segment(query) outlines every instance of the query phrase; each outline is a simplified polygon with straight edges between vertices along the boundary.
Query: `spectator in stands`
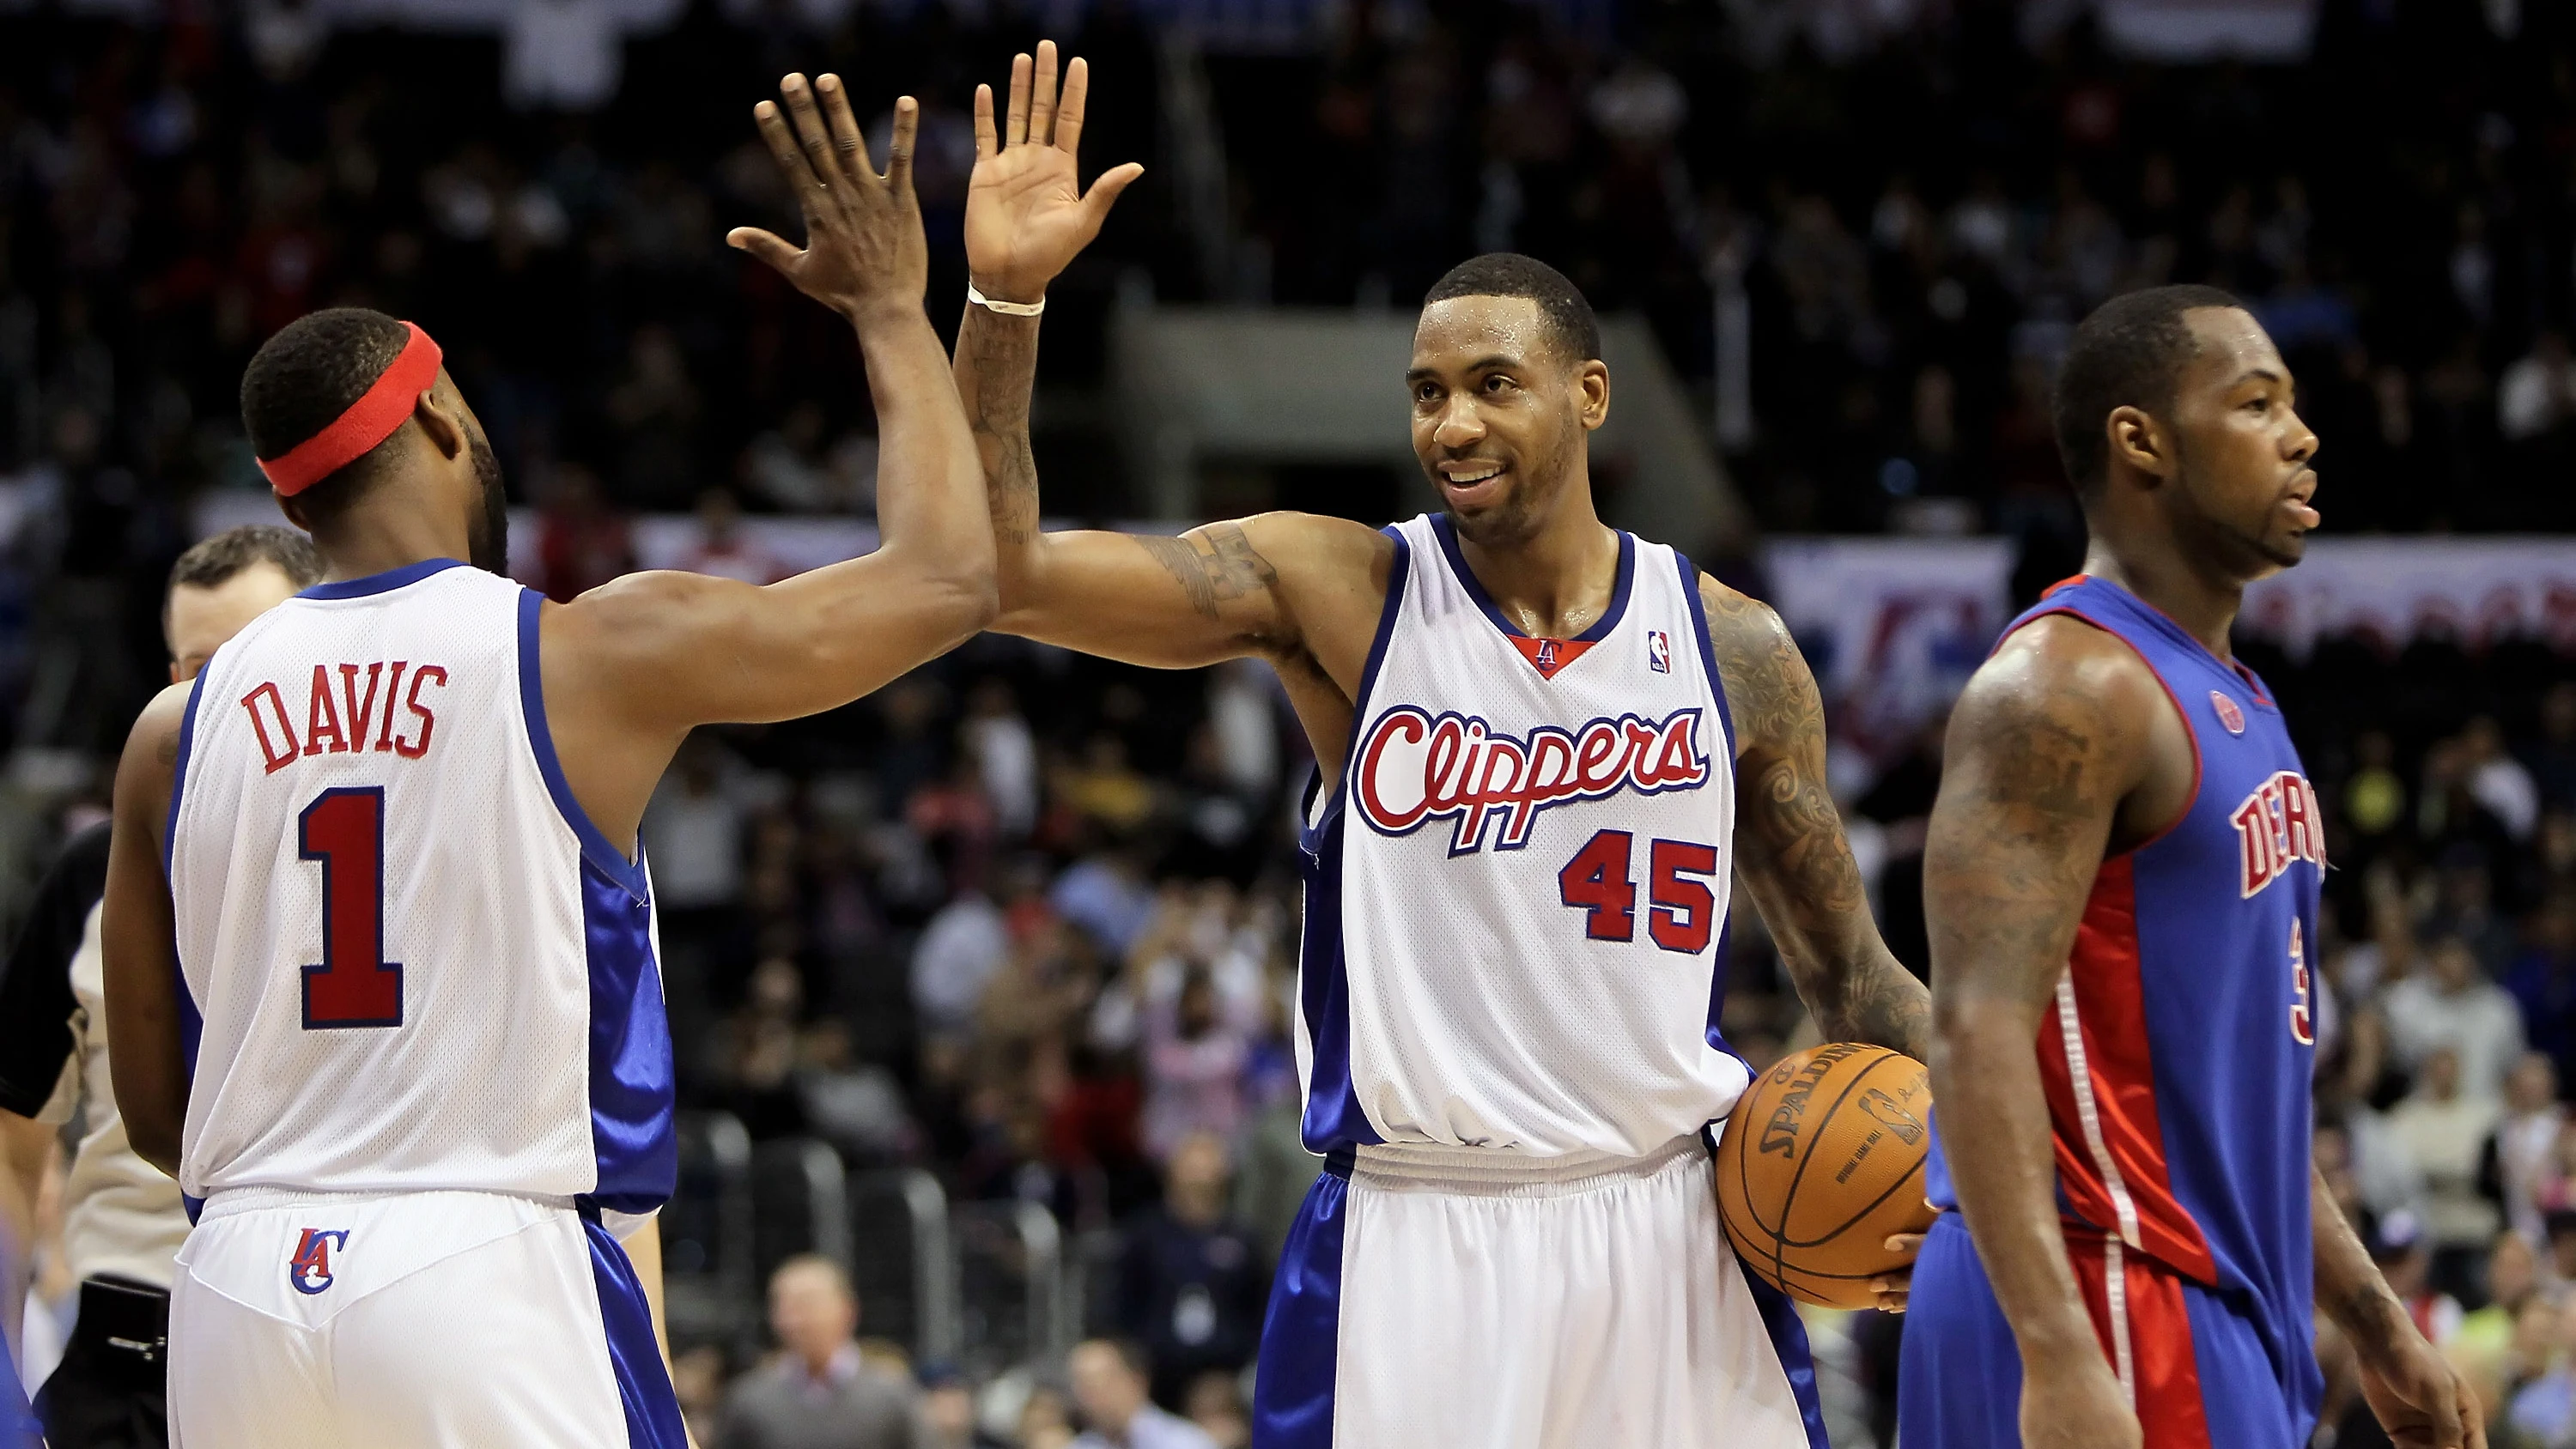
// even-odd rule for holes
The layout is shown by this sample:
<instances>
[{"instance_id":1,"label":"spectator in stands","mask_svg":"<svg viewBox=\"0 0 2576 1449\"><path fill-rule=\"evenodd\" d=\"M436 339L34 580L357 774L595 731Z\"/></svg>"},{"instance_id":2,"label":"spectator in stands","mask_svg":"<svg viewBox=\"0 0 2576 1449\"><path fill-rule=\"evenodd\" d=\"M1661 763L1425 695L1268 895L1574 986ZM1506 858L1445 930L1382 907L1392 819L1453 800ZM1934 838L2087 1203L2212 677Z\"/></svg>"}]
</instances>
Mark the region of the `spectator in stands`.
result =
<instances>
[{"instance_id":1,"label":"spectator in stands","mask_svg":"<svg viewBox=\"0 0 2576 1449\"><path fill-rule=\"evenodd\" d=\"M2496 1235L2483 1272L2485 1305L2464 1315L2448 1349L2453 1357L2475 1376L2499 1381L2506 1376L2518 1325L2526 1306L2540 1291L2540 1262L2531 1239L2509 1228Z\"/></svg>"},{"instance_id":2,"label":"spectator in stands","mask_svg":"<svg viewBox=\"0 0 2576 1449\"><path fill-rule=\"evenodd\" d=\"M2506 1078L2505 1113L2490 1142L2481 1175L2503 1211L2507 1226L2536 1242L2544 1231L2539 1191L2553 1173L2558 1143L2569 1119L2557 1093L2559 1075L2550 1057L2536 1050L2520 1059Z\"/></svg>"},{"instance_id":3,"label":"spectator in stands","mask_svg":"<svg viewBox=\"0 0 2576 1449\"><path fill-rule=\"evenodd\" d=\"M956 1033L965 1029L1012 948L1004 913L979 887L963 890L933 915L916 943L910 965L911 993L917 1017L926 1032Z\"/></svg>"},{"instance_id":4,"label":"spectator in stands","mask_svg":"<svg viewBox=\"0 0 2576 1449\"><path fill-rule=\"evenodd\" d=\"M2492 1104L2500 1098L2505 1074L2524 1049L2522 1017L2513 997L2489 979L2468 944L2455 935L2431 943L2428 973L2407 976L2386 989L2384 1003L2389 1035L2400 1064L2419 1072L2433 1052L2446 1048L2455 1054L2459 1096Z\"/></svg>"},{"instance_id":5,"label":"spectator in stands","mask_svg":"<svg viewBox=\"0 0 2576 1449\"><path fill-rule=\"evenodd\" d=\"M2506 835L2515 842L2528 842L2537 824L2541 805L2537 784L2527 767L2507 750L2501 725L2490 715L2472 717L2460 737L2469 793L2502 827Z\"/></svg>"},{"instance_id":6,"label":"spectator in stands","mask_svg":"<svg viewBox=\"0 0 2576 1449\"><path fill-rule=\"evenodd\" d=\"M808 1253L788 1259L771 1275L769 1321L782 1349L770 1365L741 1377L726 1398L715 1449L912 1449L919 1430L914 1386L864 1364L855 1336L860 1306L844 1270L829 1258Z\"/></svg>"},{"instance_id":7,"label":"spectator in stands","mask_svg":"<svg viewBox=\"0 0 2576 1449\"><path fill-rule=\"evenodd\" d=\"M2541 733L2530 754L2530 764L2545 804L2562 809L2576 808L2576 679L2554 684L2542 697L2539 715Z\"/></svg>"},{"instance_id":8,"label":"spectator in stands","mask_svg":"<svg viewBox=\"0 0 2576 1449\"><path fill-rule=\"evenodd\" d=\"M2505 975L2505 985L2519 1007L2529 1045L2554 1063L2559 1081L2576 1081L2576 890L2554 890L2527 927L2527 942Z\"/></svg>"},{"instance_id":9,"label":"spectator in stands","mask_svg":"<svg viewBox=\"0 0 2576 1449\"><path fill-rule=\"evenodd\" d=\"M756 585L766 585L787 576L788 569L742 529L740 502L729 489L707 489L698 496L696 514L699 536L679 558L678 566L693 572L729 578Z\"/></svg>"},{"instance_id":10,"label":"spectator in stands","mask_svg":"<svg viewBox=\"0 0 2576 1449\"><path fill-rule=\"evenodd\" d=\"M2502 1220L2496 1205L2479 1191L2480 1159L2502 1115L2499 1099L2463 1093L2459 1052L2447 1045L2433 1049L2419 1064L2417 1091L2390 1114L2391 1135L2402 1145L2423 1175L2426 1190L2421 1243L2432 1255L2432 1282L2456 1290L2472 1281L2475 1262L2487 1251Z\"/></svg>"},{"instance_id":11,"label":"spectator in stands","mask_svg":"<svg viewBox=\"0 0 2576 1449\"><path fill-rule=\"evenodd\" d=\"M1230 1139L1244 1119L1243 1078L1251 1051L1242 1030L1223 1019L1214 983L1206 967L1192 963L1185 968L1177 996L1168 1002L1147 1002L1144 1012L1144 1052L1146 1087L1144 1138L1147 1150L1159 1158L1169 1154L1191 1133L1206 1132Z\"/></svg>"},{"instance_id":12,"label":"spectator in stands","mask_svg":"<svg viewBox=\"0 0 2576 1449\"><path fill-rule=\"evenodd\" d=\"M2530 352L2505 368L2497 388L2498 430L2508 442L2525 442L2576 424L2576 359L2571 359L2567 335L2557 328L2541 330Z\"/></svg>"},{"instance_id":13,"label":"spectator in stands","mask_svg":"<svg viewBox=\"0 0 2576 1449\"><path fill-rule=\"evenodd\" d=\"M1067 1361L1073 1394L1087 1429L1074 1443L1074 1449L1217 1449L1210 1437L1190 1422L1155 1405L1146 1392L1152 1368L1144 1351L1132 1342L1092 1339L1077 1345Z\"/></svg>"},{"instance_id":14,"label":"spectator in stands","mask_svg":"<svg viewBox=\"0 0 2576 1449\"><path fill-rule=\"evenodd\" d=\"M2501 1443L2558 1447L2576 1438L2576 1365L2569 1361L2569 1316L2564 1305L2537 1296L2526 1307L2516 1345L2516 1356L2527 1371L2523 1381L2513 1390L2502 1427L2514 1437L2495 1436Z\"/></svg>"},{"instance_id":15,"label":"spectator in stands","mask_svg":"<svg viewBox=\"0 0 2576 1449\"><path fill-rule=\"evenodd\" d=\"M1185 1416L1212 1439L1219 1449L1250 1449L1251 1427L1237 1374L1211 1371L1192 1379L1184 1396Z\"/></svg>"},{"instance_id":16,"label":"spectator in stands","mask_svg":"<svg viewBox=\"0 0 2576 1449\"><path fill-rule=\"evenodd\" d=\"M1249 1234L1228 1214L1228 1163L1225 1142L1203 1130L1181 1138L1166 1162L1163 1203L1141 1211L1126 1228L1120 1256L1113 1318L1123 1333L1150 1351L1154 1367L1151 1386L1156 1400L1177 1405L1194 1377L1209 1370L1236 1372L1250 1361L1257 1346L1268 1292L1269 1261L1257 1257Z\"/></svg>"},{"instance_id":17,"label":"spectator in stands","mask_svg":"<svg viewBox=\"0 0 2576 1449\"><path fill-rule=\"evenodd\" d=\"M578 462L558 462L552 467L544 504L539 513L537 538L538 586L549 598L561 603L637 568L627 521L608 506L595 472Z\"/></svg>"},{"instance_id":18,"label":"spectator in stands","mask_svg":"<svg viewBox=\"0 0 2576 1449\"><path fill-rule=\"evenodd\" d=\"M1005 1442L983 1431L977 1422L976 1405L971 1386L955 1366L944 1364L925 1365L919 1377L922 1390L920 1413L922 1433L918 1449L1009 1449Z\"/></svg>"}]
</instances>

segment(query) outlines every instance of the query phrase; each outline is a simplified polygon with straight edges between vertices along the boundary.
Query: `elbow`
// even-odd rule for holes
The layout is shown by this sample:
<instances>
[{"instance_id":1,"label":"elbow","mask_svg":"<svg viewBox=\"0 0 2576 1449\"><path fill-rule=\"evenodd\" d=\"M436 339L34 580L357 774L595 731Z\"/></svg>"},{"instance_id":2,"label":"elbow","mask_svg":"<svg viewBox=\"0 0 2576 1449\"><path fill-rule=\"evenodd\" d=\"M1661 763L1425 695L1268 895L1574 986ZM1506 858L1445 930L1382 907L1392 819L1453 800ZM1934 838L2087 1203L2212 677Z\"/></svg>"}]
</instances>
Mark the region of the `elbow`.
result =
<instances>
[{"instance_id":1,"label":"elbow","mask_svg":"<svg viewBox=\"0 0 2576 1449\"><path fill-rule=\"evenodd\" d=\"M991 626L1000 614L1000 597L995 572L988 559L979 566L949 567L926 574L921 585L930 604L943 626L942 632L959 643Z\"/></svg>"},{"instance_id":2,"label":"elbow","mask_svg":"<svg viewBox=\"0 0 2576 1449\"><path fill-rule=\"evenodd\" d=\"M129 1145L136 1155L165 1175L175 1180L179 1177L181 1162L181 1134L176 1125L147 1120L128 1112L123 1121Z\"/></svg>"}]
</instances>

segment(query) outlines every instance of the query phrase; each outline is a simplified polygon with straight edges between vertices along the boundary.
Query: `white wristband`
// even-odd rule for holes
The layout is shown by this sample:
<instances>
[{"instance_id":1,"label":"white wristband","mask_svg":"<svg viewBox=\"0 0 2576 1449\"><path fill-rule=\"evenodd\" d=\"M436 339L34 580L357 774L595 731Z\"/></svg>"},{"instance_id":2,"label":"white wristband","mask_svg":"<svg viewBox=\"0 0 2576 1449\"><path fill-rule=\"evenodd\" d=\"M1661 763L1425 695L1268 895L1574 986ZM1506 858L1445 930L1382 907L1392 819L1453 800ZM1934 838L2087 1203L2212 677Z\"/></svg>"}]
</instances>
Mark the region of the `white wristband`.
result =
<instances>
[{"instance_id":1,"label":"white wristband","mask_svg":"<svg viewBox=\"0 0 2576 1449\"><path fill-rule=\"evenodd\" d=\"M1022 303L991 299L982 294L970 280L967 290L967 298L971 304L983 307L997 314L1016 317L1037 317L1043 313L1046 304L1043 297L1033 303Z\"/></svg>"}]
</instances>

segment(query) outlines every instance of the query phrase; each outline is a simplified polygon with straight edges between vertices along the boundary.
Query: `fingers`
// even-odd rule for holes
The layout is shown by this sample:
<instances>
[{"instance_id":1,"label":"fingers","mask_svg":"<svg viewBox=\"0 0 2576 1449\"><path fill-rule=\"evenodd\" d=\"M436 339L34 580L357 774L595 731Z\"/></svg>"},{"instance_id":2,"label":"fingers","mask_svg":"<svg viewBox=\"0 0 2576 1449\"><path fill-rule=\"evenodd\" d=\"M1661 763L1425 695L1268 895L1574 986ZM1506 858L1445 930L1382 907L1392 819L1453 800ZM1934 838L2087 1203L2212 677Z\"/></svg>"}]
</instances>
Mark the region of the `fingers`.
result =
<instances>
[{"instance_id":1,"label":"fingers","mask_svg":"<svg viewBox=\"0 0 2576 1449\"><path fill-rule=\"evenodd\" d=\"M1056 112L1053 145L1070 155L1078 153L1078 145L1087 101L1088 81L1087 61L1077 56L1070 63L1066 71L1062 94Z\"/></svg>"},{"instance_id":2,"label":"fingers","mask_svg":"<svg viewBox=\"0 0 2576 1449\"><path fill-rule=\"evenodd\" d=\"M837 75L827 74L819 78L816 88L821 94L822 112L833 143L836 162L845 178L853 181L876 179L876 174L867 156L863 134L852 113L845 85Z\"/></svg>"},{"instance_id":3,"label":"fingers","mask_svg":"<svg viewBox=\"0 0 2576 1449\"><path fill-rule=\"evenodd\" d=\"M727 232L726 240L728 245L752 255L783 274L788 273L801 251L775 235L760 228L740 227Z\"/></svg>"},{"instance_id":4,"label":"fingers","mask_svg":"<svg viewBox=\"0 0 2576 1449\"><path fill-rule=\"evenodd\" d=\"M903 95L895 102L888 170L884 181L899 197L908 198L911 192L914 151L919 119L919 105L915 98Z\"/></svg>"},{"instance_id":5,"label":"fingers","mask_svg":"<svg viewBox=\"0 0 2576 1449\"><path fill-rule=\"evenodd\" d=\"M827 187L834 181L837 168L827 127L818 111L811 85L803 74L791 74L782 81L782 91L797 140L819 184Z\"/></svg>"},{"instance_id":6,"label":"fingers","mask_svg":"<svg viewBox=\"0 0 2576 1449\"><path fill-rule=\"evenodd\" d=\"M1126 163L1096 178L1090 190L1083 198L1083 204L1088 214L1089 223L1095 232L1103 222L1119 194L1144 174L1144 168L1138 163Z\"/></svg>"},{"instance_id":7,"label":"fingers","mask_svg":"<svg viewBox=\"0 0 2576 1449\"><path fill-rule=\"evenodd\" d=\"M1014 56L1003 139L1003 145L1007 147L1026 143L1030 108L1030 89L1033 65L1032 58L1025 53Z\"/></svg>"},{"instance_id":8,"label":"fingers","mask_svg":"<svg viewBox=\"0 0 2576 1449\"><path fill-rule=\"evenodd\" d=\"M1028 140L1039 145L1051 144L1054 136L1057 99L1058 52L1053 40L1043 40L1037 46L1031 104Z\"/></svg>"},{"instance_id":9,"label":"fingers","mask_svg":"<svg viewBox=\"0 0 2576 1449\"><path fill-rule=\"evenodd\" d=\"M974 105L974 130L977 161L990 160L999 148L991 86L978 84Z\"/></svg>"},{"instance_id":10,"label":"fingers","mask_svg":"<svg viewBox=\"0 0 2576 1449\"><path fill-rule=\"evenodd\" d=\"M755 122L784 178L798 193L801 202L810 206L825 189L793 135L780 108L776 103L764 100L755 106Z\"/></svg>"},{"instance_id":11,"label":"fingers","mask_svg":"<svg viewBox=\"0 0 2576 1449\"><path fill-rule=\"evenodd\" d=\"M1902 1233L1889 1236L1883 1245L1887 1252L1903 1255L1909 1262L1918 1253L1926 1238L1923 1234Z\"/></svg>"}]
</instances>

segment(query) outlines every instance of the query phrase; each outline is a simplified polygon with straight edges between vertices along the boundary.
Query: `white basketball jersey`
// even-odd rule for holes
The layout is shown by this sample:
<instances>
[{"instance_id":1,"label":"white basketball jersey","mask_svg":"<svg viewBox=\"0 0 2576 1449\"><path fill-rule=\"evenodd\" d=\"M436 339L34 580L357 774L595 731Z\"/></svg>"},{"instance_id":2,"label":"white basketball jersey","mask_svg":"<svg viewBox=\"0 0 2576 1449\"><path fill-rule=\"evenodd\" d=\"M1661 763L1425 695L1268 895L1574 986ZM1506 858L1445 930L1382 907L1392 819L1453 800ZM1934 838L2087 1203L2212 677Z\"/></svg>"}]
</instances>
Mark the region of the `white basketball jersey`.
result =
<instances>
[{"instance_id":1,"label":"white basketball jersey","mask_svg":"<svg viewBox=\"0 0 2576 1449\"><path fill-rule=\"evenodd\" d=\"M468 1189L582 1199L617 1214L651 1211L670 1193L676 1169L672 1047L664 1016L647 877L587 820L565 785L546 721L539 667L539 596L497 576L443 559L309 590L262 616L217 653L197 681L182 731L167 848L194 1081L184 1129L181 1187L195 1199L236 1188L369 1192Z\"/></svg>"},{"instance_id":2,"label":"white basketball jersey","mask_svg":"<svg viewBox=\"0 0 2576 1449\"><path fill-rule=\"evenodd\" d=\"M1749 1075L1718 1035L1734 812L1731 736L1692 566L1672 549L1622 534L1614 596L1600 621L1575 640L1530 639L1508 624L1466 566L1446 516L1422 516L1389 529L1400 545L1383 614L1355 707L1353 739L1338 790L1301 841L1308 879L1297 1044L1307 1090L1303 1135L1313 1151L1380 1142L1472 1146L1546 1157L1589 1152L1636 1158L1726 1115Z\"/></svg>"}]
</instances>

